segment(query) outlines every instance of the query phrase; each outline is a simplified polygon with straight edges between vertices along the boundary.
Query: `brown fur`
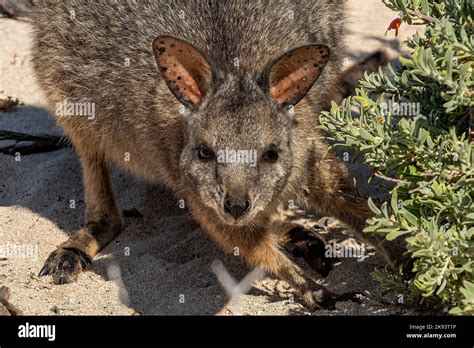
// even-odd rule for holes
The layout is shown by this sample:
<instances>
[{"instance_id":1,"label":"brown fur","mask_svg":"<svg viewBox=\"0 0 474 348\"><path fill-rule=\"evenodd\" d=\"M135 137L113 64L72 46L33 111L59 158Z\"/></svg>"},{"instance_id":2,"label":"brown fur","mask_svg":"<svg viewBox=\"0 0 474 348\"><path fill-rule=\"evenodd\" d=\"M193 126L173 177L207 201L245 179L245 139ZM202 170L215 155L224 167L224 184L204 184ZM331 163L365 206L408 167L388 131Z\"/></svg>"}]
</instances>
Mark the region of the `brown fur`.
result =
<instances>
[{"instance_id":1,"label":"brown fur","mask_svg":"<svg viewBox=\"0 0 474 348\"><path fill-rule=\"evenodd\" d=\"M172 9L166 1L120 2L114 7L103 1L74 0L65 2L57 0L44 5L35 14L34 62L38 78L48 97L50 110L71 140L83 164L86 201L86 225L50 255L40 275L52 274L55 283L72 282L82 270L88 268L93 257L120 232L120 218L114 200L107 167L113 164L121 166L140 176L163 183L185 200L193 217L223 250L230 251L238 247L249 265L258 266L288 282L299 292L307 305L314 308L332 306L337 299L348 299L347 295L336 295L313 282L288 258L282 247L289 227L277 219L277 212L291 200L304 209L333 215L359 231L370 213L364 200L356 196L343 164L331 153L323 135L317 129L317 116L335 96L343 54L344 0L300 1L297 7L287 1L254 2L236 1L175 1ZM95 102L98 117L93 120L55 114L56 105L67 99ZM254 149L259 156L256 167L216 162L215 154L224 148L239 149ZM130 66L123 65L126 58L130 59ZM293 18L287 16L293 10Z\"/></svg>"}]
</instances>

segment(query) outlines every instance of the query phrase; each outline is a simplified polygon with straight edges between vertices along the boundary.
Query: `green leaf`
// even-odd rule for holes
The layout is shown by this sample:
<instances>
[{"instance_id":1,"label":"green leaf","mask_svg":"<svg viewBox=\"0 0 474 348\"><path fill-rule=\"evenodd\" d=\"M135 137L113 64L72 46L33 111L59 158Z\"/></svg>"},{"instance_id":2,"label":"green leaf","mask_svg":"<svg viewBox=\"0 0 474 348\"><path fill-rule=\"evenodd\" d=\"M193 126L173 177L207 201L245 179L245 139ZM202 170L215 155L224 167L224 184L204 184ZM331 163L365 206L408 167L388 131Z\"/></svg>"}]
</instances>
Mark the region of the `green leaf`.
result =
<instances>
[{"instance_id":1,"label":"green leaf","mask_svg":"<svg viewBox=\"0 0 474 348\"><path fill-rule=\"evenodd\" d=\"M385 238L390 241L391 241L397 238L402 235L409 233L411 233L408 231L400 230L396 230L387 234Z\"/></svg>"},{"instance_id":2,"label":"green leaf","mask_svg":"<svg viewBox=\"0 0 474 348\"><path fill-rule=\"evenodd\" d=\"M370 141L374 141L375 139L373 135L371 134L366 130L362 128L360 130L360 136L364 139Z\"/></svg>"},{"instance_id":3,"label":"green leaf","mask_svg":"<svg viewBox=\"0 0 474 348\"><path fill-rule=\"evenodd\" d=\"M407 254L414 262L413 273L406 273L405 269L379 271L373 274L384 292L393 291L403 294L413 304L423 301L435 308L451 307L450 314L474 314L474 141L467 139L474 100L472 93L474 89L474 37L472 33L472 0L382 0L388 7L399 13L404 22L425 23L424 30L408 38L403 44L412 54L400 58L401 67L397 69L388 66L388 72L364 73L364 79L352 99L348 98L320 121L330 138L353 149L375 171L395 174L395 178L405 180L408 184L386 183L380 186L382 195L390 192L390 198L377 207L369 198L368 206L374 214L363 231L380 235L390 240L403 239L407 247ZM388 100L397 103L412 103L420 107L421 116L407 115L402 108L401 113L387 112L384 103ZM432 16L434 20L421 19L417 12ZM359 119L353 120L355 110L362 114Z\"/></svg>"},{"instance_id":4,"label":"green leaf","mask_svg":"<svg viewBox=\"0 0 474 348\"><path fill-rule=\"evenodd\" d=\"M414 215L409 211L405 209L404 209L403 213L403 217L409 222L411 226L416 226L418 224L417 217Z\"/></svg>"},{"instance_id":5,"label":"green leaf","mask_svg":"<svg viewBox=\"0 0 474 348\"><path fill-rule=\"evenodd\" d=\"M398 215L398 194L396 189L395 188L392 192L391 199L391 207L395 215Z\"/></svg>"},{"instance_id":6,"label":"green leaf","mask_svg":"<svg viewBox=\"0 0 474 348\"><path fill-rule=\"evenodd\" d=\"M382 213L373 202L372 200L373 199L369 197L367 203L368 201L368 205L371 211L375 213L377 215L381 215Z\"/></svg>"}]
</instances>

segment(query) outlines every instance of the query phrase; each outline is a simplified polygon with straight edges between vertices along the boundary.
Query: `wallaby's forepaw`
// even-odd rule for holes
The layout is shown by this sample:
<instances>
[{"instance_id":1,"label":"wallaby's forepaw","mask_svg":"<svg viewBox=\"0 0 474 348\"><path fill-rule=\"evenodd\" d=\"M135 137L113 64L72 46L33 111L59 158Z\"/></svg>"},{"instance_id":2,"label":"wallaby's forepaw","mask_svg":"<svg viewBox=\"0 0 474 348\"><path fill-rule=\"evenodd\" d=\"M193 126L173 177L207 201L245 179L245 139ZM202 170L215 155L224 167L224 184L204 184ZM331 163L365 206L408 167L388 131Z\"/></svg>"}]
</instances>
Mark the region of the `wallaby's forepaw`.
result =
<instances>
[{"instance_id":1,"label":"wallaby's forepaw","mask_svg":"<svg viewBox=\"0 0 474 348\"><path fill-rule=\"evenodd\" d=\"M289 232L290 242L294 247L290 250L294 257L301 257L315 270L323 277L326 277L332 269L332 264L331 260L325 257L325 249L326 245L323 239L311 230L302 227L298 227L293 229Z\"/></svg>"},{"instance_id":2,"label":"wallaby's forepaw","mask_svg":"<svg viewBox=\"0 0 474 348\"><path fill-rule=\"evenodd\" d=\"M52 275L53 282L58 285L74 282L80 273L91 267L91 259L86 254L79 250L74 248L59 248L51 253L45 262L44 266L39 273L40 276Z\"/></svg>"}]
</instances>

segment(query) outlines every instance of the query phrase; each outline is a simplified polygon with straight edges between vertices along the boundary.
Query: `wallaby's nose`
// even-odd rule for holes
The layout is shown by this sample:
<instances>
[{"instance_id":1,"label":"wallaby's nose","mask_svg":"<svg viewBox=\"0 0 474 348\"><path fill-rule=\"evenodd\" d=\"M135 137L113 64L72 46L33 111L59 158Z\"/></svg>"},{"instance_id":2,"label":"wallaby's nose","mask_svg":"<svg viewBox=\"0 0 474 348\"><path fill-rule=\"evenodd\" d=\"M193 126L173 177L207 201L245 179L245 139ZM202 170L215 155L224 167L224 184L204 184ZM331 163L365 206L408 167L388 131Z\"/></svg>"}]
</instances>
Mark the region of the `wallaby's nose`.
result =
<instances>
[{"instance_id":1,"label":"wallaby's nose","mask_svg":"<svg viewBox=\"0 0 474 348\"><path fill-rule=\"evenodd\" d=\"M248 200L234 200L227 196L224 202L224 208L226 212L236 219L236 220L242 216L249 210L250 206L250 201Z\"/></svg>"}]
</instances>

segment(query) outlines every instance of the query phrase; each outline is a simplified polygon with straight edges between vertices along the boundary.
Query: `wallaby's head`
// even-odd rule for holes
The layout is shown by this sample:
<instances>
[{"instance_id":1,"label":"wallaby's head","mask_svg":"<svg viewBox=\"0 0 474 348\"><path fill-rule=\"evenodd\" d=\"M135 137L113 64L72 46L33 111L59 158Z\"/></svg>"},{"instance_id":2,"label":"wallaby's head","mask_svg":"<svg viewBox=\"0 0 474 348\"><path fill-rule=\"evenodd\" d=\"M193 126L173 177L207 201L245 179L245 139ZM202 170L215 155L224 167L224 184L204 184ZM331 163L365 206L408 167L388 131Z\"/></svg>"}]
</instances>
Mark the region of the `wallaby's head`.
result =
<instances>
[{"instance_id":1,"label":"wallaby's head","mask_svg":"<svg viewBox=\"0 0 474 348\"><path fill-rule=\"evenodd\" d=\"M224 76L218 66L213 66L200 51L188 43L169 36L161 36L155 39L153 46L156 60L162 76L172 93L185 107L183 114L184 146L180 160L181 175L184 183L205 206L212 208L225 223L233 225L250 224L261 212L265 211L275 197L283 190L295 164L292 155L295 144L292 140L292 131L295 124L293 117L293 107L306 95L320 75L329 58L329 48L324 45L313 44L296 48L276 58L257 76Z\"/></svg>"}]
</instances>

